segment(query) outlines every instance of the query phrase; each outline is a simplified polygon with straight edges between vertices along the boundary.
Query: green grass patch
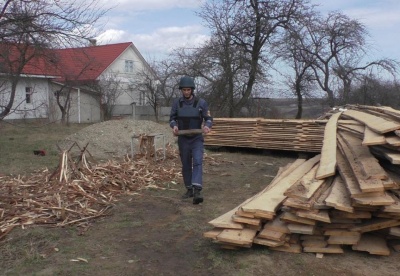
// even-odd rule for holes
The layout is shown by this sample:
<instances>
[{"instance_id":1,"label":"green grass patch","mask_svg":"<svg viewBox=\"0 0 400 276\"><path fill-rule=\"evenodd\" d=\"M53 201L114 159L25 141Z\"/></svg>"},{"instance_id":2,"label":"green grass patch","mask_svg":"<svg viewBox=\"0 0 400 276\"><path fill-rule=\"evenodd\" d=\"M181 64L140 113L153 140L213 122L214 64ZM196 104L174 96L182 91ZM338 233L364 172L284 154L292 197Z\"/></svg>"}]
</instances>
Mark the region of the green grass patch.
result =
<instances>
[{"instance_id":1,"label":"green grass patch","mask_svg":"<svg viewBox=\"0 0 400 276\"><path fill-rule=\"evenodd\" d=\"M0 174L13 174L13 175L29 173L47 168L50 169L55 169L59 162L59 151L57 147L57 143L65 138L69 135L75 133L89 125L87 124L73 124L66 126L59 124L41 124L32 122L30 123L20 123L12 124L1 121L0 124ZM33 150L45 150L46 156L39 156L34 154Z\"/></svg>"}]
</instances>

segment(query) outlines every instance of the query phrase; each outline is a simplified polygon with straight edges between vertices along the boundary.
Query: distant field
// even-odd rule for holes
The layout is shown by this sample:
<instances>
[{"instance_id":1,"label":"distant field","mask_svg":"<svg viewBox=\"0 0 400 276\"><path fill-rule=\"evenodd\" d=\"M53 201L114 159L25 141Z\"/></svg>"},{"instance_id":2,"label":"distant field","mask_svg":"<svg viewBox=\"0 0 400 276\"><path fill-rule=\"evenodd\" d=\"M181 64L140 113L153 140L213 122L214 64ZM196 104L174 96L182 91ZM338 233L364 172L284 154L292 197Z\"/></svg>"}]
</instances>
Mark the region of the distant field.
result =
<instances>
[{"instance_id":1,"label":"distant field","mask_svg":"<svg viewBox=\"0 0 400 276\"><path fill-rule=\"evenodd\" d=\"M50 124L46 125L37 123L22 123L12 124L0 121L0 174L12 174L14 175L28 173L32 172L36 170L46 168L53 169L57 167L59 160L59 152L56 146L57 142L65 137L78 131L83 128L88 126L88 124L73 124L68 127L58 124ZM39 156L34 154L33 150L46 150L46 156Z\"/></svg>"}]
</instances>

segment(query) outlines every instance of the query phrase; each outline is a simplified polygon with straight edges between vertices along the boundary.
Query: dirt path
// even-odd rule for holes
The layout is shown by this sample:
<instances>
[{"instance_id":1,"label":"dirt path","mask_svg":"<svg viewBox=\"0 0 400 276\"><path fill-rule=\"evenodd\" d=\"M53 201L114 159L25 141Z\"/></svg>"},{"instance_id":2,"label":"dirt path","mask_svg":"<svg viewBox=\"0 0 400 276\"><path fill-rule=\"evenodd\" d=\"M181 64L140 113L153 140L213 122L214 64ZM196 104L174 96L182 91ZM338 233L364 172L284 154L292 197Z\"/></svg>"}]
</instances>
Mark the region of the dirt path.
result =
<instances>
[{"instance_id":1,"label":"dirt path","mask_svg":"<svg viewBox=\"0 0 400 276\"><path fill-rule=\"evenodd\" d=\"M87 230L72 228L59 229L38 227L14 230L0 246L0 275L7 275L369 275L397 275L400 268L399 253L393 253L388 257L371 256L365 253L346 250L346 254L336 255L326 255L321 259L316 258L314 254L294 254L271 251L261 246L234 251L223 250L209 240L202 237L203 233L212 228L207 222L230 210L265 187L276 174L279 168L294 160L297 156L271 152L267 153L239 151L235 152L208 152L216 161L210 161L205 167L204 204L194 205L189 201L182 201L179 196L184 192L182 184L168 184L166 190L148 190L138 195L128 196L118 201L111 215L93 222Z\"/></svg>"}]
</instances>

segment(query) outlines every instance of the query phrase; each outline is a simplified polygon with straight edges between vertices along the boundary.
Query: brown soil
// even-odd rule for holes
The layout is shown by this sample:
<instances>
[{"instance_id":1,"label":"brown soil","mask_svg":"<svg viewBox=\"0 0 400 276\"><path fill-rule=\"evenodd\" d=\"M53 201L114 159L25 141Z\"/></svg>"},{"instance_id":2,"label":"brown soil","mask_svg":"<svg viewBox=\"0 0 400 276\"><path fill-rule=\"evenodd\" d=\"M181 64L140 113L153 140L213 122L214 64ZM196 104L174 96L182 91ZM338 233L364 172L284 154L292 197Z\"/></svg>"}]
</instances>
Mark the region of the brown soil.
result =
<instances>
[{"instance_id":1,"label":"brown soil","mask_svg":"<svg viewBox=\"0 0 400 276\"><path fill-rule=\"evenodd\" d=\"M146 190L135 195L122 197L113 208L110 215L91 222L87 229L71 227L63 228L30 227L26 229L14 229L0 244L0 275L7 275L297 275L397 275L400 268L398 253L394 252L388 257L373 256L363 252L355 252L347 248L344 254L336 255L325 254L323 258L316 258L315 254L307 253L296 254L273 251L263 246L254 246L250 249L226 250L220 248L210 240L203 237L204 232L213 228L208 222L230 210L268 185L279 169L298 157L295 153L241 149L207 150L207 161L204 168L204 203L194 206L190 200L181 200L184 189L181 179L176 185L172 182L164 184L165 189Z\"/></svg>"}]
</instances>

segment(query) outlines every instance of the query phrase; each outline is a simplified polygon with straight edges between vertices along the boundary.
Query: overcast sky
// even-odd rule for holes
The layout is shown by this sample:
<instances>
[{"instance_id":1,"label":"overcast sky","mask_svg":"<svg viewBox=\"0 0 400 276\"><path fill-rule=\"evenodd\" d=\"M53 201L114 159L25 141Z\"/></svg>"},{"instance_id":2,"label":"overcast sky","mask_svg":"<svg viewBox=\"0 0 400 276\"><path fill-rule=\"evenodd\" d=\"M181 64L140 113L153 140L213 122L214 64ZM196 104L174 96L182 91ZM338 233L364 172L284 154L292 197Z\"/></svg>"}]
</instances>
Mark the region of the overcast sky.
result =
<instances>
[{"instance_id":1,"label":"overcast sky","mask_svg":"<svg viewBox=\"0 0 400 276\"><path fill-rule=\"evenodd\" d=\"M167 53L172 49L179 46L193 46L200 45L208 36L208 30L202 24L201 19L196 16L195 12L199 9L202 0L103 0L106 6L111 5L115 6L105 18L106 22L104 31L97 39L100 44L124 42L133 42L145 58L153 59ZM311 0L311 3L319 5L319 9L323 12L338 10L351 17L357 19L365 25L370 35L370 42L374 51L374 57L381 58L393 58L400 61L400 0Z\"/></svg>"}]
</instances>

